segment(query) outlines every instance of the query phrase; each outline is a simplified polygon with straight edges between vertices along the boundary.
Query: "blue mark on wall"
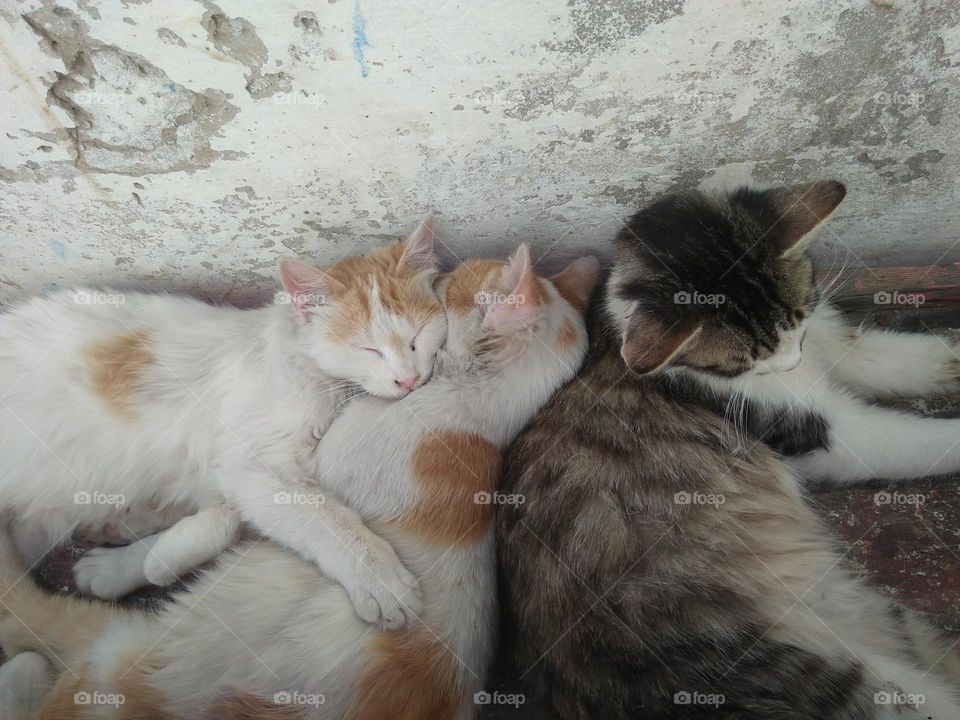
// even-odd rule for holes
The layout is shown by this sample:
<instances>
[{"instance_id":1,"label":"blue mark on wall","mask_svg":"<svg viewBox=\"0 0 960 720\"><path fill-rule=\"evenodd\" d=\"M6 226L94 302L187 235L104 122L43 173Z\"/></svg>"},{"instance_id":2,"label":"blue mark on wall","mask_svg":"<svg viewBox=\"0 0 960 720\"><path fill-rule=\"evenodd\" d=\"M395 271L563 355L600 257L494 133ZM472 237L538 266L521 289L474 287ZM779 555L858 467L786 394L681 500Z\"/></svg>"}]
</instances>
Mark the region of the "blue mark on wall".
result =
<instances>
[{"instance_id":1,"label":"blue mark on wall","mask_svg":"<svg viewBox=\"0 0 960 720\"><path fill-rule=\"evenodd\" d=\"M70 252L64 244L56 240L52 240L48 242L48 247L60 260L66 259Z\"/></svg>"},{"instance_id":2,"label":"blue mark on wall","mask_svg":"<svg viewBox=\"0 0 960 720\"><path fill-rule=\"evenodd\" d=\"M353 36L352 48L354 57L360 67L361 76L365 78L369 73L369 69L364 56L364 49L371 46L366 35L366 23L360 9L360 0L354 0L354 9L352 22Z\"/></svg>"}]
</instances>

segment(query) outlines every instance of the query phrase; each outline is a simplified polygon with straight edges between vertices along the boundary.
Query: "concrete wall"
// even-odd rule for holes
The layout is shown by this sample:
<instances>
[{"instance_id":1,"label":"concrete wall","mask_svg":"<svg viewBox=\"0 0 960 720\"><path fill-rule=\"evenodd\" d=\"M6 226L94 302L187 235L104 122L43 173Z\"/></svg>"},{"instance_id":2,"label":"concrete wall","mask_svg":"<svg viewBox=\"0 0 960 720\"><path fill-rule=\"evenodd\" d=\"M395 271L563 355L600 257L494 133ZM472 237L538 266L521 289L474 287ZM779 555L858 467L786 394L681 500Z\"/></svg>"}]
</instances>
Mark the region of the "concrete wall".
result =
<instances>
[{"instance_id":1,"label":"concrete wall","mask_svg":"<svg viewBox=\"0 0 960 720\"><path fill-rule=\"evenodd\" d=\"M652 194L672 188L747 180L774 182L836 176L850 184L851 197L821 242L822 261L874 265L957 261L960 223L956 177L960 168L960 4L955 0L356 0L29 0L0 0L0 302L55 284L91 282L178 288L244 302L275 282L274 266L282 255L305 254L324 261L396 238L432 207L449 257L504 252L521 240L531 241L549 264L585 246L604 250L622 218Z\"/></svg>"}]
</instances>

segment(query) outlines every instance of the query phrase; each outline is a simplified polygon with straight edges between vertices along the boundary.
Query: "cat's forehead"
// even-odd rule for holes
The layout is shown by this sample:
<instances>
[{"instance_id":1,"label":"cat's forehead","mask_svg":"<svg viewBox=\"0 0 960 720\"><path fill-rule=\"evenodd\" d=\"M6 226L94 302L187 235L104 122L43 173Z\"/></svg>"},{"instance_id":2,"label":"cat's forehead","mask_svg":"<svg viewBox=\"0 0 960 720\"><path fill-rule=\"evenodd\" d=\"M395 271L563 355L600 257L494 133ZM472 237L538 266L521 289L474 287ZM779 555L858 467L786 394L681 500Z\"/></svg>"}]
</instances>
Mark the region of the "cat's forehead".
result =
<instances>
[{"instance_id":1,"label":"cat's forehead","mask_svg":"<svg viewBox=\"0 0 960 720\"><path fill-rule=\"evenodd\" d=\"M499 289L499 285L505 263L496 260L480 259L471 259L462 263L449 273L445 294L447 311L463 314L470 311L478 302L478 296L481 292Z\"/></svg>"},{"instance_id":2,"label":"cat's forehead","mask_svg":"<svg viewBox=\"0 0 960 720\"><path fill-rule=\"evenodd\" d=\"M345 286L345 291L335 304L327 326L332 339L344 342L360 333L377 330L394 331L404 325L421 325L444 311L430 287L429 279L424 271L399 267L403 249L398 243L372 252L365 256L347 258L324 271Z\"/></svg>"}]
</instances>

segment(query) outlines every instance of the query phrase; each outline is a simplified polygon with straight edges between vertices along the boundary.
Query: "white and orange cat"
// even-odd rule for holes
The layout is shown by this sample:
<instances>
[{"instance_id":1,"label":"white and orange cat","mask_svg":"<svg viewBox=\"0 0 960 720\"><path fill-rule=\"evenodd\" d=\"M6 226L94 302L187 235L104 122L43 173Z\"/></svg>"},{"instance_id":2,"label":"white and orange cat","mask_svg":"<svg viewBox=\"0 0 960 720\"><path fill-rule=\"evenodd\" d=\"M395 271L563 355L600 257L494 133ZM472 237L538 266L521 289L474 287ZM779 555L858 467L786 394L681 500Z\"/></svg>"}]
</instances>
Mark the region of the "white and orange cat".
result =
<instances>
[{"instance_id":1,"label":"white and orange cat","mask_svg":"<svg viewBox=\"0 0 960 720\"><path fill-rule=\"evenodd\" d=\"M354 400L330 427L319 444L311 472L392 546L418 579L424 598L423 610L406 628L379 630L359 621L343 588L292 553L270 542L240 543L156 616L42 592L15 567L11 551L0 552L0 644L14 657L0 675L0 693L27 705L49 685L55 667L64 673L33 717L42 720L148 718L152 720L253 719L448 720L473 717L496 632L493 505L520 500L497 495L501 452L553 393L577 373L588 343L582 314L597 278L598 263L583 257L549 280L538 278L531 269L528 250L523 246L509 263L471 259L443 278L437 286L448 317L448 335L429 385L393 404L370 396Z\"/></svg>"},{"instance_id":2,"label":"white and orange cat","mask_svg":"<svg viewBox=\"0 0 960 720\"><path fill-rule=\"evenodd\" d=\"M365 621L397 628L419 607L415 579L401 564L391 547L368 531L354 512L331 499L321 506L296 502L306 477L300 459L313 448L353 386L383 398L400 398L427 380L446 333L446 317L432 287L436 272L432 224L429 218L406 240L320 269L290 259L279 266L285 292L266 308L242 310L164 294L64 291L29 300L0 317L0 510L13 517L14 541L29 565L77 530L110 526L126 537L163 527L170 509L185 515L169 529L145 539L121 557L137 559L141 568L120 568L111 550L93 551L76 566L79 587L103 598L119 597L147 581L163 585L218 554L235 539L241 521L297 552L345 587Z\"/></svg>"}]
</instances>

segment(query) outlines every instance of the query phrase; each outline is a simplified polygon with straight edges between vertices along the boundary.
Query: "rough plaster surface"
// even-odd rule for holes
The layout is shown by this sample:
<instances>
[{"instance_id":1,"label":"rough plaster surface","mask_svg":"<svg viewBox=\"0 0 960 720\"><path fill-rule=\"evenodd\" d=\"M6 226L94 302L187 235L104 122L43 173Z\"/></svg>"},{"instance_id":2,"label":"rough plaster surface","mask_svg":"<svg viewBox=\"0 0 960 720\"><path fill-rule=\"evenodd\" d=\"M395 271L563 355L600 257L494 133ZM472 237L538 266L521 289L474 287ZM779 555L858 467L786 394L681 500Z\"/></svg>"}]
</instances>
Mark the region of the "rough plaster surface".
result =
<instances>
[{"instance_id":1,"label":"rough plaster surface","mask_svg":"<svg viewBox=\"0 0 960 720\"><path fill-rule=\"evenodd\" d=\"M426 0L108 0L0 0L0 303L55 284L87 282L168 287L246 303L273 283L277 259L296 253L327 260L395 238L434 208L448 257L503 252L524 239L551 263L587 246L604 250L623 217L645 199L665 189L748 180L771 183L835 175L850 184L851 196L821 242L821 261L876 265L957 261L960 218L956 177L960 168L960 4L955 0L485 0L437 2Z\"/></svg>"}]
</instances>

